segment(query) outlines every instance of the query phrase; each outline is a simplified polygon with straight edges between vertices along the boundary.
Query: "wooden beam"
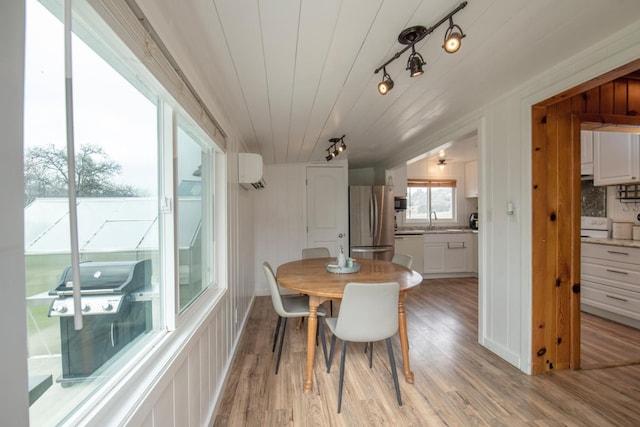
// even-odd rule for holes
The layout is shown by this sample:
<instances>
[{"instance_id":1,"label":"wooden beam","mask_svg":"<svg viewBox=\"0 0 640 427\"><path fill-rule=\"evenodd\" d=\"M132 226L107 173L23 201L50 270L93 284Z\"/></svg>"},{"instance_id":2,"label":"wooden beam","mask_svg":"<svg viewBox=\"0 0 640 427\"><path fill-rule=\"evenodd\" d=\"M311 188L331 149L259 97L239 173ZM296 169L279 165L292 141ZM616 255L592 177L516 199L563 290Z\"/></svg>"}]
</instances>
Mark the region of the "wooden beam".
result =
<instances>
[{"instance_id":1,"label":"wooden beam","mask_svg":"<svg viewBox=\"0 0 640 427\"><path fill-rule=\"evenodd\" d=\"M640 116L632 116L613 114L585 113L580 113L580 120L584 123L615 124L635 126L640 126Z\"/></svg>"},{"instance_id":2,"label":"wooden beam","mask_svg":"<svg viewBox=\"0 0 640 427\"><path fill-rule=\"evenodd\" d=\"M634 79L637 78L637 73L640 68L640 58L608 72L602 75L589 80L579 85L551 97L546 100L539 103L540 106L547 105L552 105L563 100L574 96L583 94L591 89L596 88L606 83L629 75L629 77Z\"/></svg>"}]
</instances>

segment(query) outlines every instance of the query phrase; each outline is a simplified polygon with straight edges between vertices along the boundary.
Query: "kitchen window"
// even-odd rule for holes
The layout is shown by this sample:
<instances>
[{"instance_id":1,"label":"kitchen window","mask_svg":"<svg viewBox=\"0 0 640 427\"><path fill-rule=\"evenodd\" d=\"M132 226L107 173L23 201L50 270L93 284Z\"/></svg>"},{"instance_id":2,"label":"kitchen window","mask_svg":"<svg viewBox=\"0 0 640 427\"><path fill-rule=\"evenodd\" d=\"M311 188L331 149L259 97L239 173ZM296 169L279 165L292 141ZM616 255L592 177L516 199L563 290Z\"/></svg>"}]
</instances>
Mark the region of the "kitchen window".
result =
<instances>
[{"instance_id":1,"label":"kitchen window","mask_svg":"<svg viewBox=\"0 0 640 427\"><path fill-rule=\"evenodd\" d=\"M445 222L449 223L455 221L455 199L456 180L452 179L407 179L407 208L405 212L405 216L406 222L435 224L439 222Z\"/></svg>"},{"instance_id":2,"label":"kitchen window","mask_svg":"<svg viewBox=\"0 0 640 427\"><path fill-rule=\"evenodd\" d=\"M141 358L149 345L178 324L177 320L209 289L217 287L215 232L221 209L216 206L215 190L223 185L215 167L222 150L118 40L84 2L74 12L72 45L73 87L74 157L67 156L64 50L64 25L54 11L61 11L55 0L27 0L24 132L25 168L24 208L29 380L40 393L31 394L30 418L32 425L53 425L64 422L90 396L102 392ZM77 225L77 247L80 264L82 330L74 326L73 281L69 268L72 263L72 224ZM75 223L69 204L67 162L75 164ZM102 23L87 32L87 23Z\"/></svg>"}]
</instances>

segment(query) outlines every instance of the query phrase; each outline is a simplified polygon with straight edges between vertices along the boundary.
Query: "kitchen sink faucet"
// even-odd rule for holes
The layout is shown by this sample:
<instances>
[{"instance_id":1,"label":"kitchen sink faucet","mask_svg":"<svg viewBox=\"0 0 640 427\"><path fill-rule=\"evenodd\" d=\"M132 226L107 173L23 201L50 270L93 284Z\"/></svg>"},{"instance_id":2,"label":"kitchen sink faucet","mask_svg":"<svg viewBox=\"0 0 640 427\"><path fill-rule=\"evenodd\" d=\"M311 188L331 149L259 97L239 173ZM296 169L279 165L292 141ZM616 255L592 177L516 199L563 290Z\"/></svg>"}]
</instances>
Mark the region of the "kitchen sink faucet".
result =
<instances>
[{"instance_id":1,"label":"kitchen sink faucet","mask_svg":"<svg viewBox=\"0 0 640 427\"><path fill-rule=\"evenodd\" d=\"M432 219L435 220L437 220L437 215L435 210L431 210L433 211L430 211L429 220L429 227L433 227L433 224Z\"/></svg>"}]
</instances>

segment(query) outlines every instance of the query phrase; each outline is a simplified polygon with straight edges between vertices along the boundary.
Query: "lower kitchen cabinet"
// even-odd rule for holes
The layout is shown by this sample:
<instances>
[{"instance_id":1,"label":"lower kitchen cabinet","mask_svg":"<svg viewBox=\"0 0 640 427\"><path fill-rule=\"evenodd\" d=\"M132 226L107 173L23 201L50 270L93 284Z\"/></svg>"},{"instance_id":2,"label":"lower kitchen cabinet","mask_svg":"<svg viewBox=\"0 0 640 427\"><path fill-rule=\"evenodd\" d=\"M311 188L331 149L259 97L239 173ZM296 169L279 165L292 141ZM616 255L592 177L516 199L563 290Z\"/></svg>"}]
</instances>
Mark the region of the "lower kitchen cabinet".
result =
<instances>
[{"instance_id":1,"label":"lower kitchen cabinet","mask_svg":"<svg viewBox=\"0 0 640 427\"><path fill-rule=\"evenodd\" d=\"M477 276L478 272L479 257L478 254L478 234L477 232L473 232L472 234L471 232L472 242L472 256L471 260L472 264L472 272L476 274Z\"/></svg>"},{"instance_id":2,"label":"lower kitchen cabinet","mask_svg":"<svg viewBox=\"0 0 640 427\"><path fill-rule=\"evenodd\" d=\"M589 243L582 243L581 248L581 310L593 314L634 327L640 328L640 248Z\"/></svg>"},{"instance_id":3,"label":"lower kitchen cabinet","mask_svg":"<svg viewBox=\"0 0 640 427\"><path fill-rule=\"evenodd\" d=\"M423 235L404 235L404 236L395 236L395 247L394 249L395 253L401 253L413 256L412 269L421 274L423 273Z\"/></svg>"},{"instance_id":4,"label":"lower kitchen cabinet","mask_svg":"<svg viewBox=\"0 0 640 427\"><path fill-rule=\"evenodd\" d=\"M474 271L473 254L474 253L473 246L472 233L466 233L457 232L453 233L429 233L424 235L424 277L466 277L475 275Z\"/></svg>"}]
</instances>

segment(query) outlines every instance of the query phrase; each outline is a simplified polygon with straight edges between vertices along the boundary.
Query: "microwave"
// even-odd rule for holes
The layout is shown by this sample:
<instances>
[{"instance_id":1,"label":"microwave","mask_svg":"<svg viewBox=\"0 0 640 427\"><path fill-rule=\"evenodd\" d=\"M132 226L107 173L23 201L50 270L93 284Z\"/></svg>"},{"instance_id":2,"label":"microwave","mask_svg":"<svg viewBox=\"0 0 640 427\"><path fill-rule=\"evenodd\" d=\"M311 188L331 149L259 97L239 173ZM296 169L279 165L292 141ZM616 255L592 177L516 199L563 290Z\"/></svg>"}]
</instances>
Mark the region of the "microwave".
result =
<instances>
[{"instance_id":1,"label":"microwave","mask_svg":"<svg viewBox=\"0 0 640 427\"><path fill-rule=\"evenodd\" d=\"M407 209L407 197L401 196L398 196L394 197L394 209L397 211L403 211Z\"/></svg>"}]
</instances>

